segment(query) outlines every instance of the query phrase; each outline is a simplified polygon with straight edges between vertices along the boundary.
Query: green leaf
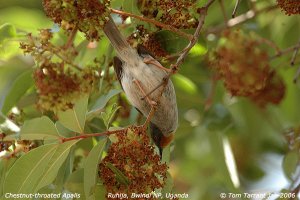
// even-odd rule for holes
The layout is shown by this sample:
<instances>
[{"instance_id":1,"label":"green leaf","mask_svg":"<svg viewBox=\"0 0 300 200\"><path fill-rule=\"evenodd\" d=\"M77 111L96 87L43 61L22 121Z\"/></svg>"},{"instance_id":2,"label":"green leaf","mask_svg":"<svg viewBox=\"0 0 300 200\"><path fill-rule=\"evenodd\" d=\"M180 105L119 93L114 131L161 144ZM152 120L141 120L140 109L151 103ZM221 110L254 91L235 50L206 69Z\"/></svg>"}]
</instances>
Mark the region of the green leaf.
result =
<instances>
[{"instance_id":1,"label":"green leaf","mask_svg":"<svg viewBox=\"0 0 300 200\"><path fill-rule=\"evenodd\" d=\"M5 179L5 177L7 172L17 159L18 158L12 158L8 159L1 159L0 162L0 177L3 177L0 180L0 198L3 194L3 187Z\"/></svg>"},{"instance_id":2,"label":"green leaf","mask_svg":"<svg viewBox=\"0 0 300 200\"><path fill-rule=\"evenodd\" d=\"M197 94L197 87L195 83L193 82L188 78L180 74L176 74L172 76L172 80L176 88L177 88L189 94L193 95Z\"/></svg>"},{"instance_id":3,"label":"green leaf","mask_svg":"<svg viewBox=\"0 0 300 200\"><path fill-rule=\"evenodd\" d=\"M201 44L197 43L190 51L190 54L193 56L201 56L206 54L208 50L206 47Z\"/></svg>"},{"instance_id":4,"label":"green leaf","mask_svg":"<svg viewBox=\"0 0 300 200\"><path fill-rule=\"evenodd\" d=\"M78 100L75 104L73 108L65 111L62 111L58 112L58 114L59 122L67 128L75 132L80 133L84 133L84 128L85 124L86 116L88 101L88 96L84 96Z\"/></svg>"},{"instance_id":5,"label":"green leaf","mask_svg":"<svg viewBox=\"0 0 300 200\"><path fill-rule=\"evenodd\" d=\"M285 156L283 160L282 167L285 174L287 178L293 180L293 178L295 174L296 169L299 163L299 155L298 150L295 150L288 152Z\"/></svg>"},{"instance_id":6,"label":"green leaf","mask_svg":"<svg viewBox=\"0 0 300 200\"><path fill-rule=\"evenodd\" d=\"M88 198L95 199L94 192L95 187L98 175L98 165L102 157L102 154L107 142L107 137L106 139L99 141L97 145L91 150L86 160L84 167L84 186L85 196Z\"/></svg>"},{"instance_id":7,"label":"green leaf","mask_svg":"<svg viewBox=\"0 0 300 200\"><path fill-rule=\"evenodd\" d=\"M62 191L63 190L63 186L69 176L72 172L73 168L72 170L73 163L70 162L74 160L72 160L72 156L74 156L74 153L72 148L67 158L64 162L62 166L60 168L53 183L55 185L55 189L54 189L53 193L58 193Z\"/></svg>"},{"instance_id":8,"label":"green leaf","mask_svg":"<svg viewBox=\"0 0 300 200\"><path fill-rule=\"evenodd\" d=\"M122 106L117 106L117 104L114 104L111 109L108 113L104 112L101 113L101 116L106 127L106 129L109 129L113 119L114 119L114 117L116 113L121 107Z\"/></svg>"},{"instance_id":9,"label":"green leaf","mask_svg":"<svg viewBox=\"0 0 300 200\"><path fill-rule=\"evenodd\" d=\"M163 149L162 160L161 162L163 163L167 163L165 164L169 165L171 154L171 145L169 145Z\"/></svg>"},{"instance_id":10,"label":"green leaf","mask_svg":"<svg viewBox=\"0 0 300 200\"><path fill-rule=\"evenodd\" d=\"M123 3L122 9L126 12L127 12L137 15L142 15L139 10L137 6L137 1L135 0L124 0Z\"/></svg>"},{"instance_id":11,"label":"green leaf","mask_svg":"<svg viewBox=\"0 0 300 200\"><path fill-rule=\"evenodd\" d=\"M215 162L215 166L217 166L218 172L218 173L222 178L227 187L233 190L235 189L234 183L232 181L226 162L225 152L224 149L223 136L221 132L214 131L216 132L208 132L209 140L212 151L212 154L214 158Z\"/></svg>"},{"instance_id":12,"label":"green leaf","mask_svg":"<svg viewBox=\"0 0 300 200\"><path fill-rule=\"evenodd\" d=\"M101 96L95 103L91 110L91 111L88 112L87 118L89 119L95 116L95 115L99 115L102 110L103 112L103 109L106 105L109 100L113 97L121 92L123 90L116 89L112 89L114 90L110 90L108 94Z\"/></svg>"},{"instance_id":13,"label":"green leaf","mask_svg":"<svg viewBox=\"0 0 300 200\"><path fill-rule=\"evenodd\" d=\"M40 118L36 118L31 120L25 121L24 125L21 128L20 132L20 136L22 140L26 139L33 140L37 140L54 139L58 139L59 137L58 132L54 124L48 117L44 116Z\"/></svg>"},{"instance_id":14,"label":"green leaf","mask_svg":"<svg viewBox=\"0 0 300 200\"><path fill-rule=\"evenodd\" d=\"M6 96L2 109L3 114L7 114L13 106L17 105L16 104L20 99L33 84L32 71L33 70L28 70L21 74L13 83L11 88L9 92Z\"/></svg>"},{"instance_id":15,"label":"green leaf","mask_svg":"<svg viewBox=\"0 0 300 200\"><path fill-rule=\"evenodd\" d=\"M43 174L47 166L55 151L58 146L57 144L50 144L48 145L44 145L32 150L26 154L20 157L14 164L9 171L6 177L4 184L4 193L30 193L34 192L34 189L40 178Z\"/></svg>"},{"instance_id":16,"label":"green leaf","mask_svg":"<svg viewBox=\"0 0 300 200\"><path fill-rule=\"evenodd\" d=\"M106 199L106 189L104 185L103 184L99 185L101 184L97 184L95 188L95 199Z\"/></svg>"},{"instance_id":17,"label":"green leaf","mask_svg":"<svg viewBox=\"0 0 300 200\"><path fill-rule=\"evenodd\" d=\"M56 130L57 128L58 133L60 136L65 138L74 136L74 133L69 129L64 126L58 121L55 123Z\"/></svg>"},{"instance_id":18,"label":"green leaf","mask_svg":"<svg viewBox=\"0 0 300 200\"><path fill-rule=\"evenodd\" d=\"M0 43L1 43L6 39L12 38L16 36L16 29L12 24L6 23L0 26Z\"/></svg>"},{"instance_id":19,"label":"green leaf","mask_svg":"<svg viewBox=\"0 0 300 200\"><path fill-rule=\"evenodd\" d=\"M79 193L82 199L83 198L84 200L84 191L83 178L84 172L83 168L81 168L77 170L70 175L65 184L65 189L66 189L71 192L75 193Z\"/></svg>"},{"instance_id":20,"label":"green leaf","mask_svg":"<svg viewBox=\"0 0 300 200\"><path fill-rule=\"evenodd\" d=\"M170 53L176 53L180 51L186 47L189 42L187 39L184 39L176 34L170 31L164 30L157 32L155 35L156 38L165 50Z\"/></svg>"},{"instance_id":21,"label":"green leaf","mask_svg":"<svg viewBox=\"0 0 300 200\"><path fill-rule=\"evenodd\" d=\"M13 82L17 77L25 71L29 69L29 64L24 62L24 60L22 60L18 57L13 58L5 62L1 62L0 65L0 95L1 93L0 100L0 106L2 111L2 104L5 97L5 95L9 90L10 89ZM1 49L0 51L0 57L1 61L3 59L1 55Z\"/></svg>"},{"instance_id":22,"label":"green leaf","mask_svg":"<svg viewBox=\"0 0 300 200\"><path fill-rule=\"evenodd\" d=\"M107 163L106 165L109 169L113 171L116 176L116 178L119 183L124 185L127 186L130 184L129 179L117 168L112 164L111 163Z\"/></svg>"},{"instance_id":23,"label":"green leaf","mask_svg":"<svg viewBox=\"0 0 300 200\"><path fill-rule=\"evenodd\" d=\"M167 193L171 193L174 185L174 182L172 177L170 173L168 171L167 174L167 179L166 179L164 187L162 189L162 195L163 197L166 196Z\"/></svg>"},{"instance_id":24,"label":"green leaf","mask_svg":"<svg viewBox=\"0 0 300 200\"><path fill-rule=\"evenodd\" d=\"M221 104L214 104L205 115L204 122L204 123L209 130L224 130L229 126L230 126L232 122L232 118L231 114L225 106Z\"/></svg>"},{"instance_id":25,"label":"green leaf","mask_svg":"<svg viewBox=\"0 0 300 200\"><path fill-rule=\"evenodd\" d=\"M59 144L59 145L51 159L45 171L40 179L38 184L36 188L35 187L35 192L36 192L41 188L52 183L56 176L60 168L61 167L68 156L71 148L72 147L80 140L74 140L72 141L66 142L62 144Z\"/></svg>"}]
</instances>

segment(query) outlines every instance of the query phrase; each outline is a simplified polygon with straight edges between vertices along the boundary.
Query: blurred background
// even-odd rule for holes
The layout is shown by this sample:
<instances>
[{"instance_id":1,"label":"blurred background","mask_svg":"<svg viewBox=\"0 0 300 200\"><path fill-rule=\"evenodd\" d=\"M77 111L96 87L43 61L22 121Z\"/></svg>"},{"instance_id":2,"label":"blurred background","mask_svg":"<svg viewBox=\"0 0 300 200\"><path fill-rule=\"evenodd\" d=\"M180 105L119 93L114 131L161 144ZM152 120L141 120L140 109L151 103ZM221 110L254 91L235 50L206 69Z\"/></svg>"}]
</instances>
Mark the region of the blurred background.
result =
<instances>
[{"instance_id":1,"label":"blurred background","mask_svg":"<svg viewBox=\"0 0 300 200\"><path fill-rule=\"evenodd\" d=\"M177 74L172 79L176 88L179 114L179 125L174 142L171 148L170 172L173 178L175 193L189 193L189 199L198 200L211 200L220 199L219 195L223 192L228 193L276 193L282 191L292 191L297 188L300 181L299 158L299 148L295 148L300 132L300 83L293 83L293 79L300 64L300 59L298 54L295 67L291 67L289 63L293 52L281 56L271 61L271 65L283 79L286 89L283 101L278 105L268 105L264 108L260 108L246 98L231 96L224 87L222 81L216 81L206 61L206 54L215 48L225 23L220 1L216 1L209 9L200 41L192 50ZM23 40L25 34L30 33L37 34L38 30L44 28L58 29L45 15L40 0L11 0L9 1L0 1L0 26L6 23L13 24L19 36L7 41L0 40L0 108L12 83L18 75L33 64L32 58L25 56L19 48L19 42ZM275 0L249 0L240 2L236 16L243 15L245 22L229 21L236 1L223 0L224 13L226 13L228 22L239 24L231 29L241 29L247 32L254 32L260 36L274 42L281 49L285 49L298 43L300 38L300 15L287 16L279 8L270 8L277 4ZM119 119L113 124L119 126L125 126L136 121L137 112L130 108L130 114L128 119ZM106 38L103 38L96 49L90 50L92 54L100 57L105 53L108 42ZM266 11L249 13L253 8L251 4L255 4L257 10L268 8L272 9ZM182 48L181 38L175 38L172 42ZM124 2L120 0L112 0L112 5L119 6ZM271 48L268 53L271 57L277 53ZM199 0L199 4L203 5L207 1ZM119 85L115 82L114 87L120 89ZM273 195L271 199L275 199L279 196ZM116 101L117 97L111 100Z\"/></svg>"}]
</instances>

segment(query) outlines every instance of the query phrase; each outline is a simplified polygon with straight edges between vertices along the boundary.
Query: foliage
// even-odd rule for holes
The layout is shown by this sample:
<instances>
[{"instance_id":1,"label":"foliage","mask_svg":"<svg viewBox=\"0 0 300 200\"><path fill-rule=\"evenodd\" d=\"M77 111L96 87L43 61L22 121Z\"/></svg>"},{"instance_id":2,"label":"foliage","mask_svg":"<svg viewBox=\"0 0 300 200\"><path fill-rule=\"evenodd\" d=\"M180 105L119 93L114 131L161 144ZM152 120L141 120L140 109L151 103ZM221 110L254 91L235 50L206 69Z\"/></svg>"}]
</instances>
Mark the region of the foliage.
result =
<instances>
[{"instance_id":1,"label":"foliage","mask_svg":"<svg viewBox=\"0 0 300 200\"><path fill-rule=\"evenodd\" d=\"M300 3L296 0L237 1L237 8L234 2L206 0L153 1L145 0L95 0L89 1L45 0L13 1L0 3L0 175L0 198L8 193L17 194L39 193L44 195L59 194L78 199L105 199L108 192L142 193L154 195L188 194L190 199L201 199L210 200L219 199L221 193L253 193L262 189L267 193L299 193L300 116L299 112L300 92L299 76L300 72L299 34L300 30ZM143 123L144 117L130 105L121 89L112 66L114 51L102 31L110 13L118 13L112 17L120 24L119 28L133 47L142 44L165 66L175 70L174 63L184 61L182 65L176 66L178 73L171 76L176 90L179 114L179 126L172 145L164 148L162 161L145 128L135 126ZM195 38L194 32L201 22L200 36ZM281 174L268 180L271 171ZM227 18L234 11L235 19ZM46 199L45 195L35 199ZM270 164L273 158L278 159Z\"/></svg>"}]
</instances>

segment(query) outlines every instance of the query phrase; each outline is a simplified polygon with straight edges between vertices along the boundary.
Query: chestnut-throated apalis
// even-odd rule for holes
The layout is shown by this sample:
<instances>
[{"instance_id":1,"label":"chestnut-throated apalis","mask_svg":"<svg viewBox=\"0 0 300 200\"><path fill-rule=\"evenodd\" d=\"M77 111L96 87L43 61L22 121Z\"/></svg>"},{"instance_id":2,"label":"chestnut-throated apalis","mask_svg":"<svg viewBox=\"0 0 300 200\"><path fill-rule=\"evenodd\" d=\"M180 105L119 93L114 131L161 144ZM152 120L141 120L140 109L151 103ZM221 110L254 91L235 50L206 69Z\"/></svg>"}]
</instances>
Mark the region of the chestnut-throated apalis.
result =
<instances>
[{"instance_id":1,"label":"chestnut-throated apalis","mask_svg":"<svg viewBox=\"0 0 300 200\"><path fill-rule=\"evenodd\" d=\"M161 157L163 148L171 142L178 125L178 114L175 91L171 80L168 81L163 92L158 89L148 95L154 88L161 84L164 78L167 74L167 70L156 60L143 47L139 46L136 50L130 46L118 29L112 18L110 16L104 27L104 31L116 51L117 55L114 59L114 68L119 81L128 99L132 105L146 117L149 115L152 106L156 106L156 109L150 122L150 130L151 136L154 142L159 149Z\"/></svg>"}]
</instances>

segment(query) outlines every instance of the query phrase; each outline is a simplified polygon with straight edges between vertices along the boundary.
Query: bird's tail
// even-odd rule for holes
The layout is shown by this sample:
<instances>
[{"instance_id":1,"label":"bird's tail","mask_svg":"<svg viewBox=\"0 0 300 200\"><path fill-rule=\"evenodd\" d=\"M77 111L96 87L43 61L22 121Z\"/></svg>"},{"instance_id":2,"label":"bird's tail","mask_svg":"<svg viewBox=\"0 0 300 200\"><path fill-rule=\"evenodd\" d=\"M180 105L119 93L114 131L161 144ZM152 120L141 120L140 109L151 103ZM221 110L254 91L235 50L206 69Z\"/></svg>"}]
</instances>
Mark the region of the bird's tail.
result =
<instances>
[{"instance_id":1,"label":"bird's tail","mask_svg":"<svg viewBox=\"0 0 300 200\"><path fill-rule=\"evenodd\" d=\"M117 27L110 15L109 17L109 19L106 23L103 30L104 30L104 32L109 39L112 45L115 49L116 50L119 57L123 60L129 58L130 54L132 54L134 51L124 37L120 32Z\"/></svg>"}]
</instances>

